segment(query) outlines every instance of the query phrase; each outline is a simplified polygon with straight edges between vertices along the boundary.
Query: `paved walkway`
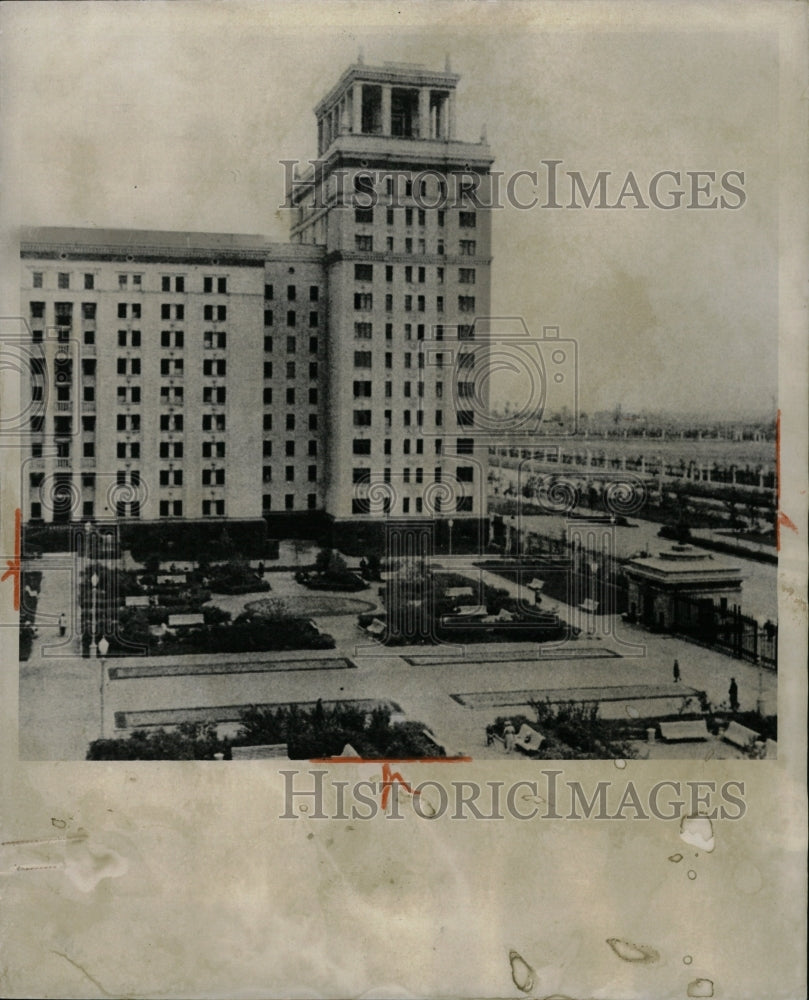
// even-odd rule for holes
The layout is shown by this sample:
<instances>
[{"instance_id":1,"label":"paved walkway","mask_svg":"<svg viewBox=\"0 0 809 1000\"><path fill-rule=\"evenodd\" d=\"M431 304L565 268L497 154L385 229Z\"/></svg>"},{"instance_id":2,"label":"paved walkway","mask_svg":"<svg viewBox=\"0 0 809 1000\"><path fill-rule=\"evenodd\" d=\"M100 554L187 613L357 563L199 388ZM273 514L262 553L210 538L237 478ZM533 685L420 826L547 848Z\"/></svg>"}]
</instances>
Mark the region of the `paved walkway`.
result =
<instances>
[{"instance_id":1,"label":"paved walkway","mask_svg":"<svg viewBox=\"0 0 809 1000\"><path fill-rule=\"evenodd\" d=\"M563 645L483 644L460 648L456 657L443 647L385 648L357 628L355 614L315 619L319 627L335 636L336 650L195 656L193 663L221 665L223 659L241 664L259 659L264 665L294 658L330 661L329 669L247 670L240 666L237 674L205 673L106 678L102 689L102 661L80 658L76 639L57 649L59 611L72 612L65 598L71 591L68 558L37 561L44 576L37 617L39 633L30 660L20 668L20 751L23 759L84 759L89 743L102 733L114 736L116 713L294 701L371 699L399 703L408 717L424 722L448 748L478 757L503 757L502 748L485 746L485 725L493 720L492 708L463 706L451 696L458 693L531 690L538 692L581 687L600 689L624 685L672 686L672 661L679 660L684 696L690 688L706 691L712 703L726 702L731 675L737 679L741 708L755 708L759 671L751 665L666 635L651 634L613 619L594 619L600 632ZM705 757L705 744L679 744L676 748L651 747L652 756ZM136 658L108 660L112 668L166 666L163 658ZM775 708L776 676L762 670L762 688L766 708ZM484 571L487 581L513 591L518 585ZM350 657L357 669L334 669L333 661L340 656ZM278 574L279 590L297 587L291 577ZM556 601L563 618L575 612ZM243 602L263 595L244 595Z\"/></svg>"}]
</instances>

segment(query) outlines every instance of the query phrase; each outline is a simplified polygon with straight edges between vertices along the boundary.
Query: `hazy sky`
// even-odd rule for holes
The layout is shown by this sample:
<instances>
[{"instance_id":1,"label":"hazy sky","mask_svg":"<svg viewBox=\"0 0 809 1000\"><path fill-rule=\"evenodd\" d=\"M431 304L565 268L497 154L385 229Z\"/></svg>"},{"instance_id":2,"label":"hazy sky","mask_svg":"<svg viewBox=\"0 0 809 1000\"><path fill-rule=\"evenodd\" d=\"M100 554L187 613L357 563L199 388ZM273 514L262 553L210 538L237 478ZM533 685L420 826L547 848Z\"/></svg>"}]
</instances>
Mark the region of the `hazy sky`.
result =
<instances>
[{"instance_id":1,"label":"hazy sky","mask_svg":"<svg viewBox=\"0 0 809 1000\"><path fill-rule=\"evenodd\" d=\"M4 97L2 142L6 223L260 232L283 242L288 236L280 159L315 156L314 106L363 47L365 62L412 61L443 69L446 52L459 75L457 136L477 140L484 122L498 171L541 170L541 159L563 160L560 170L580 171L589 187L600 170L612 171L608 198L614 202L628 171L633 171L646 201L650 177L660 170L744 171L746 203L739 210L501 210L494 216L493 312L523 316L532 332L552 324L578 343L582 408L701 410L732 416L769 411L777 391L778 265L778 39L764 30L697 30L673 16L666 31L652 24L628 30L629 18L613 17L597 30L575 24L565 5L415 4L399 15L391 5L184 3L3 4ZM569 183L560 189L560 201L569 202ZM518 192L527 199L530 183L524 180Z\"/></svg>"}]
</instances>

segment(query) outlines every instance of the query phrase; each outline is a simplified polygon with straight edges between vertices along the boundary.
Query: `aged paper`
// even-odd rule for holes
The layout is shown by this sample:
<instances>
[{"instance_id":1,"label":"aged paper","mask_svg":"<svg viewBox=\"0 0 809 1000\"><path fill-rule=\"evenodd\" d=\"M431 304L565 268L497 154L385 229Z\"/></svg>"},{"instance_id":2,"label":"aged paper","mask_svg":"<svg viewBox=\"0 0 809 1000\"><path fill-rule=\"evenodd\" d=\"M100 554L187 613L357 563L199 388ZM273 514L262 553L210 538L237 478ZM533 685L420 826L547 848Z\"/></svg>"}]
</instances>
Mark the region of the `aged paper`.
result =
<instances>
[{"instance_id":1,"label":"aged paper","mask_svg":"<svg viewBox=\"0 0 809 1000\"><path fill-rule=\"evenodd\" d=\"M807 9L804 3L197 3L2 4L2 76L1 554L0 987L8 997L274 997L797 998L805 996L807 437ZM247 710L295 706L307 718L239 743ZM194 722L208 749L132 758L132 733L152 747ZM358 706L351 740L342 708ZM330 546L346 561L317 561Z\"/></svg>"}]
</instances>

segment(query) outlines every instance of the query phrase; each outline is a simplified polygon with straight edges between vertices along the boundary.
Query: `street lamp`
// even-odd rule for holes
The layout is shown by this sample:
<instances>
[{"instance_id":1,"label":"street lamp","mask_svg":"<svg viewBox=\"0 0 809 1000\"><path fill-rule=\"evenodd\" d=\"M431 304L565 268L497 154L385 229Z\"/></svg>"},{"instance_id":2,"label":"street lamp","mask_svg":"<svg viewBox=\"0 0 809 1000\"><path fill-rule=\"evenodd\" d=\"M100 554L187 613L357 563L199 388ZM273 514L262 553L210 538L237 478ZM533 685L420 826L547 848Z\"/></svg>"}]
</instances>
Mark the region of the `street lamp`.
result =
<instances>
[{"instance_id":1,"label":"street lamp","mask_svg":"<svg viewBox=\"0 0 809 1000\"><path fill-rule=\"evenodd\" d=\"M97 573L94 572L91 577L91 592L92 596L91 605L91 647L93 651L93 656L97 656L96 635L96 613L97 591L99 580Z\"/></svg>"},{"instance_id":2,"label":"street lamp","mask_svg":"<svg viewBox=\"0 0 809 1000\"><path fill-rule=\"evenodd\" d=\"M454 524L454 521L451 517L447 522L448 526L448 555L452 557L452 532Z\"/></svg>"},{"instance_id":3,"label":"street lamp","mask_svg":"<svg viewBox=\"0 0 809 1000\"><path fill-rule=\"evenodd\" d=\"M106 677L105 658L110 645L103 634L97 645L97 651L100 658L100 731L101 739L104 739L104 704Z\"/></svg>"}]
</instances>

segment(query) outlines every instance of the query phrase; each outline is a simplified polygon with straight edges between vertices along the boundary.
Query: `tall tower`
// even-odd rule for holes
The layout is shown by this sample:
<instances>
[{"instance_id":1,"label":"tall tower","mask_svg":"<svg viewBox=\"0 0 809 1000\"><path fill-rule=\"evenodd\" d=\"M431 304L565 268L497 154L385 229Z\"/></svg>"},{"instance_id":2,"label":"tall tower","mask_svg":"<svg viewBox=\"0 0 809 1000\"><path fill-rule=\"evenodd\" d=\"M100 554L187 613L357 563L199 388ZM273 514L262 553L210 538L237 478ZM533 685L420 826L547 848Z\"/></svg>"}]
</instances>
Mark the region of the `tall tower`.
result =
<instances>
[{"instance_id":1,"label":"tall tower","mask_svg":"<svg viewBox=\"0 0 809 1000\"><path fill-rule=\"evenodd\" d=\"M480 379L483 345L475 340L475 320L490 315L491 228L491 152L486 144L455 139L455 103L458 75L395 62L374 68L358 63L349 67L316 108L319 159L290 183L288 203L293 207L292 241L325 245L329 329L326 390L326 510L337 521L386 517L453 520L478 521L486 515L487 444L475 441L476 414L487 406L485 379Z\"/></svg>"}]
</instances>

